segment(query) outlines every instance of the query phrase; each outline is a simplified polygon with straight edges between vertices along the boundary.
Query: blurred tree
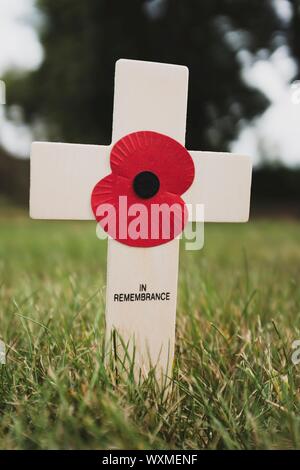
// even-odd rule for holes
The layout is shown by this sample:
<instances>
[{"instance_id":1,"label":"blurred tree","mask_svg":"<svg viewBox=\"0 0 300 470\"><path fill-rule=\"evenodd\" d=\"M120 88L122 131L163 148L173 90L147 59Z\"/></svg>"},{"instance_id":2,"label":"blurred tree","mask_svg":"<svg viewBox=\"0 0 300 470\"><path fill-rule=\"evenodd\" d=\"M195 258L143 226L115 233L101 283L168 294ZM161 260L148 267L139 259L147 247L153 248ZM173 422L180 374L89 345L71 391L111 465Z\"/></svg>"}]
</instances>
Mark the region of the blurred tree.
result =
<instances>
[{"instance_id":1,"label":"blurred tree","mask_svg":"<svg viewBox=\"0 0 300 470\"><path fill-rule=\"evenodd\" d=\"M267 105L266 99L256 90L249 88L240 75L246 51L253 54L262 49L272 51L274 34L281 25L276 13L273 0L155 0L146 2L139 0L58 0L37 0L45 19L40 35L46 56L40 68L21 80L12 80L8 92L8 101L23 105L27 120L32 122L41 119L45 122L51 139L90 143L109 143L111 133L114 63L120 57L185 64L190 68L190 88L187 143L190 148L224 150L237 133L241 122L252 118L263 111Z\"/></svg>"},{"instance_id":2,"label":"blurred tree","mask_svg":"<svg viewBox=\"0 0 300 470\"><path fill-rule=\"evenodd\" d=\"M0 207L2 204L2 196L4 196L18 204L28 204L29 198L29 159L18 159L13 157L2 149L0 149Z\"/></svg>"},{"instance_id":3,"label":"blurred tree","mask_svg":"<svg viewBox=\"0 0 300 470\"><path fill-rule=\"evenodd\" d=\"M299 80L300 78L300 0L289 0L291 5L292 11L292 18L291 23L288 28L288 32L289 44L293 54L293 57L296 59L298 67L298 73L296 78Z\"/></svg>"}]
</instances>

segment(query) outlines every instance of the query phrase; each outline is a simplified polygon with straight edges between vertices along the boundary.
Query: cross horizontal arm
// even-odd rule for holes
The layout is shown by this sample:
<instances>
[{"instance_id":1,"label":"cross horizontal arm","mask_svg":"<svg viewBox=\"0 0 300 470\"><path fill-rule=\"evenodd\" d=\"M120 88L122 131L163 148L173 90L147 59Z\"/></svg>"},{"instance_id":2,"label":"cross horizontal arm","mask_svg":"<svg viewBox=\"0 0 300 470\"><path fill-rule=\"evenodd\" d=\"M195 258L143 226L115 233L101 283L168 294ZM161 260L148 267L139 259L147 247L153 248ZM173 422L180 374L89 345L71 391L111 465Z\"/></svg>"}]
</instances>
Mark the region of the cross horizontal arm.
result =
<instances>
[{"instance_id":1,"label":"cross horizontal arm","mask_svg":"<svg viewBox=\"0 0 300 470\"><path fill-rule=\"evenodd\" d=\"M197 203L204 205L204 222L247 222L249 218L252 169L252 162L250 157L235 154L210 152L190 151L195 165L195 179L193 185L183 196L184 201L192 207L191 221L197 221L196 212L195 208Z\"/></svg>"},{"instance_id":2,"label":"cross horizontal arm","mask_svg":"<svg viewBox=\"0 0 300 470\"><path fill-rule=\"evenodd\" d=\"M38 219L89 220L94 219L90 203L92 190L98 181L110 173L109 156L110 150L109 146L36 142L32 144L31 155L30 213L31 218Z\"/></svg>"},{"instance_id":3,"label":"cross horizontal arm","mask_svg":"<svg viewBox=\"0 0 300 470\"><path fill-rule=\"evenodd\" d=\"M31 185L30 214L32 218L40 219L93 220L94 216L91 209L90 201L92 189L99 180L110 173L109 158L111 146L86 145L36 142L32 144L31 161ZM202 152L192 151L191 154L194 161L196 173L193 185L183 197L186 203L191 204L194 208L196 204L204 204L204 217L206 222L247 222L249 215L252 165L250 158L244 156L224 153ZM193 211L193 220L195 220L195 211Z\"/></svg>"}]
</instances>

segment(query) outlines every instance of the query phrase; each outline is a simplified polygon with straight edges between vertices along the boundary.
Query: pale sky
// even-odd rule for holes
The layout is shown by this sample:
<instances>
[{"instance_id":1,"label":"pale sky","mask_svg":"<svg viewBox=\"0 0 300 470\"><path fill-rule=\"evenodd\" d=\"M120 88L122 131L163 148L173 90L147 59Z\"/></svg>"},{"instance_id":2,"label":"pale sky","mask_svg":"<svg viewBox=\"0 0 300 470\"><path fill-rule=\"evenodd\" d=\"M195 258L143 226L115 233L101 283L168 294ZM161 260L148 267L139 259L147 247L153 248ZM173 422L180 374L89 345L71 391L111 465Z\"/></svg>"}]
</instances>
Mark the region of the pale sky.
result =
<instances>
[{"instance_id":1,"label":"pale sky","mask_svg":"<svg viewBox=\"0 0 300 470\"><path fill-rule=\"evenodd\" d=\"M5 70L9 68L18 67L24 69L30 69L39 65L42 56L42 50L38 40L37 35L33 27L36 16L33 6L34 0L0 0L0 75Z\"/></svg>"},{"instance_id":2,"label":"pale sky","mask_svg":"<svg viewBox=\"0 0 300 470\"><path fill-rule=\"evenodd\" d=\"M254 87L261 89L271 101L271 105L262 116L256 119L251 125L247 125L242 129L238 138L232 144L232 151L251 155L255 163L259 162L259 154L261 149L273 159L280 159L289 165L300 165L300 83L295 83L293 87L289 84L294 78L297 70L287 47L283 46L273 54L269 60L263 60L252 57L244 51L239 55L244 68L243 79ZM34 6L34 0L0 0L0 80L2 74L10 68L31 69L38 67L43 57L43 52L34 28L38 21L38 16ZM4 119L3 106L0 105L0 141L8 150L21 156L28 156L32 137L29 129L20 122L17 126ZM286 22L290 21L291 13L289 3L285 0L273 0L279 13Z\"/></svg>"},{"instance_id":3,"label":"pale sky","mask_svg":"<svg viewBox=\"0 0 300 470\"><path fill-rule=\"evenodd\" d=\"M43 56L43 52L34 28L34 21L37 21L37 15L34 9L34 0L0 0L0 80L2 74L7 70L13 68L18 68L22 70L29 70L39 66ZM21 156L28 156L32 137L30 129L21 122L16 125L4 119L4 109L0 104L0 144L6 148L14 154Z\"/></svg>"},{"instance_id":4,"label":"pale sky","mask_svg":"<svg viewBox=\"0 0 300 470\"><path fill-rule=\"evenodd\" d=\"M287 47L283 46L276 50L268 61L258 60L253 64L250 59L243 57L244 69L243 76L246 82L262 91L272 103L263 115L255 119L253 123L242 129L236 141L232 143L232 151L252 155L255 163L259 163L261 148L268 160L280 160L291 166L300 165L300 83L295 81L291 87L291 83L297 71L296 66L290 55Z\"/></svg>"}]
</instances>

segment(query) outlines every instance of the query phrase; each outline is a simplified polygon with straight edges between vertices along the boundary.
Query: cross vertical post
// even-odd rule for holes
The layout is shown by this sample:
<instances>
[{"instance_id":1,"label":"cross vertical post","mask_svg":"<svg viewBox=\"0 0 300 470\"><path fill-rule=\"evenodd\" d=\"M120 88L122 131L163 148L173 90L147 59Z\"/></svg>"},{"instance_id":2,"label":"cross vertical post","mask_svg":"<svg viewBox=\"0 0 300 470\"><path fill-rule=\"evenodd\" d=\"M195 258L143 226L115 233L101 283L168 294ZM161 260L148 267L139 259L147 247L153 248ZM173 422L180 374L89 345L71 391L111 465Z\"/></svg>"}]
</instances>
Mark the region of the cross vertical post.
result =
<instances>
[{"instance_id":1,"label":"cross vertical post","mask_svg":"<svg viewBox=\"0 0 300 470\"><path fill-rule=\"evenodd\" d=\"M134 347L136 369L146 375L151 367L156 367L157 377L170 372L173 363L175 336L179 246L179 240L174 240L164 245L148 248L130 247L112 239L108 239L106 314L107 337L116 329L126 346L129 342L130 353ZM184 144L185 140L188 86L188 71L187 67L162 64L133 62L128 68L128 61L121 60L117 63L116 72L113 130L113 142L132 132L140 130L152 130L166 134ZM129 302L115 301L115 294L137 293L142 283L149 292L165 292L169 294L167 301ZM120 345L120 355L125 354L122 350L124 345Z\"/></svg>"}]
</instances>

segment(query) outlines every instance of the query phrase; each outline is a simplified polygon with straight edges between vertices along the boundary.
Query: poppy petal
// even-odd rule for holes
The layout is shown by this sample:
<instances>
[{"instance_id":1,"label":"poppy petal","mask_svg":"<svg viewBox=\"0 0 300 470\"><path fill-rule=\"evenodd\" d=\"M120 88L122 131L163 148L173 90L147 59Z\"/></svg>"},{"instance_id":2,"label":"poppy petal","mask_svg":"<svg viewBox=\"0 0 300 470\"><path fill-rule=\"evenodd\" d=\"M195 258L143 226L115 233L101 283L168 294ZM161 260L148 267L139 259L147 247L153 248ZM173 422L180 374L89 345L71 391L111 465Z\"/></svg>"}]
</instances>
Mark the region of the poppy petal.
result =
<instances>
[{"instance_id":1,"label":"poppy petal","mask_svg":"<svg viewBox=\"0 0 300 470\"><path fill-rule=\"evenodd\" d=\"M142 200L136 196L132 188L128 186L128 179L112 174L106 177L98 183L93 190L91 202L93 211L97 220L105 231L113 238L129 246L144 247L157 246L169 242L180 234L187 222L188 216L186 206L180 196L170 193L160 193L149 200Z\"/></svg>"},{"instance_id":2,"label":"poppy petal","mask_svg":"<svg viewBox=\"0 0 300 470\"><path fill-rule=\"evenodd\" d=\"M112 172L119 175L132 180L139 172L145 171L149 171L157 175L160 181L161 191L168 191L172 193L180 195L187 191L194 179L195 170L193 161L188 151L177 141L165 135L156 132L148 131L140 131L128 135L118 141L112 148L110 161Z\"/></svg>"}]
</instances>

